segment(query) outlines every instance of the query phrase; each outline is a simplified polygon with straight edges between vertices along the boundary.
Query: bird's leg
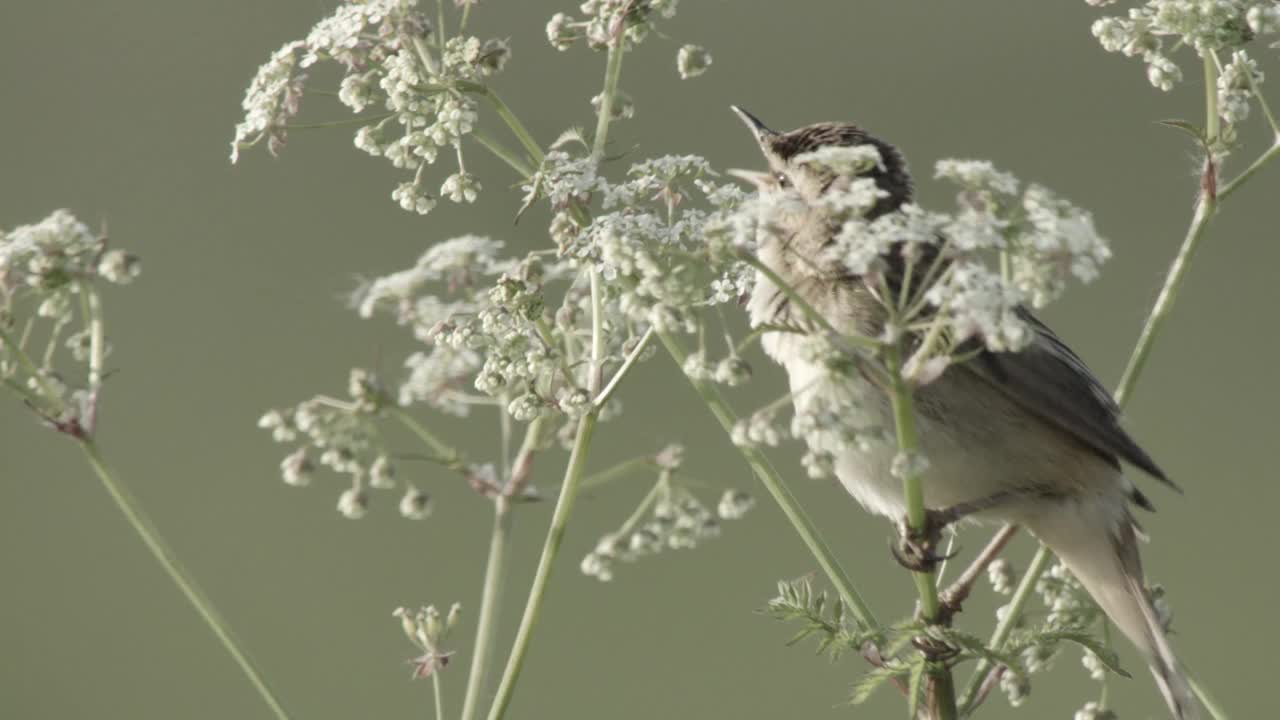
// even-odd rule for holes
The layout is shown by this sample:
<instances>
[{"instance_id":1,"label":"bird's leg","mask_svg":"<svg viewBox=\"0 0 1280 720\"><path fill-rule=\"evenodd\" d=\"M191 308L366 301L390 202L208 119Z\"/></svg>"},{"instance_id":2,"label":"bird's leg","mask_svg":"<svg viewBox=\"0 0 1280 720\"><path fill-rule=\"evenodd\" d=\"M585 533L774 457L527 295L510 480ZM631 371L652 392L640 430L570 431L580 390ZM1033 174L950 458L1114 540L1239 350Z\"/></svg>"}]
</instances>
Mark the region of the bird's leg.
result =
<instances>
[{"instance_id":1,"label":"bird's leg","mask_svg":"<svg viewBox=\"0 0 1280 720\"><path fill-rule=\"evenodd\" d=\"M939 510L926 509L924 527L914 530L904 518L900 526L898 542L892 546L893 555L900 564L914 572L932 572L938 563L951 556L939 556L936 552L942 531L949 526L971 515L988 510L1004 503L1018 493L1003 491L975 501L959 503Z\"/></svg>"}]
</instances>

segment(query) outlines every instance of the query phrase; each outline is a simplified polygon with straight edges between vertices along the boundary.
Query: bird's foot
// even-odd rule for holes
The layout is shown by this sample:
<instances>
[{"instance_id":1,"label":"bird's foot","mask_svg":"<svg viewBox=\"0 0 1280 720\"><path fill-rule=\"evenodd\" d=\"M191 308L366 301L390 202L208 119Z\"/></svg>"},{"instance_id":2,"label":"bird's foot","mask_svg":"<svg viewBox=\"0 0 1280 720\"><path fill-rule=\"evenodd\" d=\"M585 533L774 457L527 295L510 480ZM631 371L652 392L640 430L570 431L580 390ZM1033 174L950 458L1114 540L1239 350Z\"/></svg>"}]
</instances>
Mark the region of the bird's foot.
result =
<instances>
[{"instance_id":1,"label":"bird's foot","mask_svg":"<svg viewBox=\"0 0 1280 720\"><path fill-rule=\"evenodd\" d=\"M960 503L938 510L926 509L924 526L913 529L905 517L900 524L899 539L892 547L893 556L901 565L914 572L931 573L939 563L952 557L954 553L945 556L937 554L942 531L951 525L972 515L999 506L1016 494L1011 492L1001 492L975 501Z\"/></svg>"},{"instance_id":2,"label":"bird's foot","mask_svg":"<svg viewBox=\"0 0 1280 720\"><path fill-rule=\"evenodd\" d=\"M900 526L898 540L890 546L895 561L912 572L932 573L938 564L952 557L955 554L941 555L937 552L943 530L955 520L946 511L925 510L925 524L920 529L912 528L905 518Z\"/></svg>"}]
</instances>

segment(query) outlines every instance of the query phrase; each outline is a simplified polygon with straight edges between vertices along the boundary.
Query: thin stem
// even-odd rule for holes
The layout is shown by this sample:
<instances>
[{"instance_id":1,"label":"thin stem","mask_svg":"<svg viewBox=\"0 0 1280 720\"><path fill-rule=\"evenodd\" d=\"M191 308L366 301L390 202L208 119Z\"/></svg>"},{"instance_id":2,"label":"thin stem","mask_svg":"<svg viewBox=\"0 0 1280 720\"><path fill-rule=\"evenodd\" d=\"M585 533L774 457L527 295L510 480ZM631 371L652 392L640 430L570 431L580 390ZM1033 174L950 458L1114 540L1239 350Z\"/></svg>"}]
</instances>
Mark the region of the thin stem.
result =
<instances>
[{"instance_id":1,"label":"thin stem","mask_svg":"<svg viewBox=\"0 0 1280 720\"><path fill-rule=\"evenodd\" d=\"M88 410L89 416L81 421L91 436L97 428L99 395L101 391L103 367L106 350L105 334L101 302L97 292L90 288L85 287L81 290L85 298L89 326L90 342L89 365L89 384L90 398Z\"/></svg>"},{"instance_id":2,"label":"thin stem","mask_svg":"<svg viewBox=\"0 0 1280 720\"><path fill-rule=\"evenodd\" d=\"M1099 707L1104 710L1108 708L1109 701L1110 673L1103 671L1100 683L1099 701L1098 701ZM1110 629L1110 621L1104 614L1100 621L1104 647L1112 650L1112 635Z\"/></svg>"},{"instance_id":3,"label":"thin stem","mask_svg":"<svg viewBox=\"0 0 1280 720\"><path fill-rule=\"evenodd\" d=\"M36 383L40 390L40 397L46 402L53 406L55 412L60 413L65 410L65 406L59 395L55 391L39 368L34 363L24 349L21 343L14 339L10 333L0 326L0 344L6 345L22 367Z\"/></svg>"},{"instance_id":4,"label":"thin stem","mask_svg":"<svg viewBox=\"0 0 1280 720\"><path fill-rule=\"evenodd\" d=\"M597 419L595 411L591 411L581 418L560 493L543 547L523 615L492 706L487 720L498 720L503 717L509 705L529 647L533 630L537 622L546 591L571 513Z\"/></svg>"},{"instance_id":5,"label":"thin stem","mask_svg":"<svg viewBox=\"0 0 1280 720\"><path fill-rule=\"evenodd\" d=\"M617 538L624 538L630 535L656 500L663 489L669 486L671 472L665 469L661 474L660 479L656 481L627 519L611 534Z\"/></svg>"},{"instance_id":6,"label":"thin stem","mask_svg":"<svg viewBox=\"0 0 1280 720\"><path fill-rule=\"evenodd\" d=\"M606 73L598 114L596 131L593 141L591 157L598 162L604 155L609 130L612 118L612 112L618 89L623 59L625 52L623 45L623 39L616 35L607 52Z\"/></svg>"},{"instance_id":7,"label":"thin stem","mask_svg":"<svg viewBox=\"0 0 1280 720\"><path fill-rule=\"evenodd\" d=\"M1217 81L1218 72L1216 54L1210 49L1203 54L1202 61L1204 74L1206 119L1206 139L1210 145L1218 138L1220 130L1220 119L1218 114Z\"/></svg>"},{"instance_id":8,"label":"thin stem","mask_svg":"<svg viewBox=\"0 0 1280 720\"><path fill-rule=\"evenodd\" d=\"M648 344L655 330L651 326L642 336L633 350L628 354L619 368L606 386L592 403L598 408L602 408L616 390L618 385L630 370Z\"/></svg>"},{"instance_id":9,"label":"thin stem","mask_svg":"<svg viewBox=\"0 0 1280 720\"><path fill-rule=\"evenodd\" d=\"M1251 91L1261 108L1273 133L1274 141L1280 141L1280 127L1270 107L1257 84L1251 72L1246 72L1245 77Z\"/></svg>"},{"instance_id":10,"label":"thin stem","mask_svg":"<svg viewBox=\"0 0 1280 720\"><path fill-rule=\"evenodd\" d=\"M533 454L537 451L538 440L544 420L539 417L528 424L521 446L505 475L505 491L494 498L494 527L492 532L477 623L472 662L469 670L461 720L471 720L479 713L493 657L500 606L507 576L506 559L511 540L511 528L513 520L510 510L511 497L517 494L531 475Z\"/></svg>"},{"instance_id":11,"label":"thin stem","mask_svg":"<svg viewBox=\"0 0 1280 720\"><path fill-rule=\"evenodd\" d=\"M1277 137L1274 145L1261 155L1249 166L1235 178L1224 186L1220 188L1217 197L1219 202L1224 200L1242 185L1264 166L1280 154L1280 137Z\"/></svg>"},{"instance_id":12,"label":"thin stem","mask_svg":"<svg viewBox=\"0 0 1280 720\"><path fill-rule=\"evenodd\" d=\"M408 429L417 436L440 457L450 464L460 463L460 456L458 452L438 438L404 409L395 405L388 407L388 411Z\"/></svg>"},{"instance_id":13,"label":"thin stem","mask_svg":"<svg viewBox=\"0 0 1280 720\"><path fill-rule=\"evenodd\" d=\"M468 1L464 3L462 13L459 24L459 34L462 34L467 25L473 2Z\"/></svg>"},{"instance_id":14,"label":"thin stem","mask_svg":"<svg viewBox=\"0 0 1280 720\"><path fill-rule=\"evenodd\" d=\"M639 468L651 468L654 464L653 456L643 456L623 461L609 468L586 477L581 481L580 490L585 492L605 485Z\"/></svg>"},{"instance_id":15,"label":"thin stem","mask_svg":"<svg viewBox=\"0 0 1280 720\"><path fill-rule=\"evenodd\" d=\"M1228 716L1226 712L1209 693L1205 688L1193 678L1188 678L1193 692L1204 708L1213 720L1228 720Z\"/></svg>"},{"instance_id":16,"label":"thin stem","mask_svg":"<svg viewBox=\"0 0 1280 720\"><path fill-rule=\"evenodd\" d=\"M443 56L446 40L446 36L444 0L437 0L437 37L438 49Z\"/></svg>"},{"instance_id":17,"label":"thin stem","mask_svg":"<svg viewBox=\"0 0 1280 720\"><path fill-rule=\"evenodd\" d=\"M1122 405L1129 399L1138 378L1144 368L1155 339L1170 311L1180 289L1191 260L1203 237L1215 205L1213 201L1202 197L1182 245L1170 268L1164 284L1144 326L1115 393L1116 401Z\"/></svg>"},{"instance_id":18,"label":"thin stem","mask_svg":"<svg viewBox=\"0 0 1280 720\"><path fill-rule=\"evenodd\" d=\"M943 592L942 597L945 603L955 606L966 600L975 584L988 567L1004 550L1016 534L1019 528L1014 524L1006 524L994 535L987 545L956 580Z\"/></svg>"},{"instance_id":19,"label":"thin stem","mask_svg":"<svg viewBox=\"0 0 1280 720\"><path fill-rule=\"evenodd\" d=\"M512 520L509 498L499 495L494 500L494 522L487 561L474 643L473 658L469 669L468 680L464 698L461 720L472 720L479 711L492 658L495 644L497 619L506 574L505 569L507 550L510 544Z\"/></svg>"},{"instance_id":20,"label":"thin stem","mask_svg":"<svg viewBox=\"0 0 1280 720\"><path fill-rule=\"evenodd\" d=\"M998 624L987 646L997 650L1002 649L1015 628L1023 609L1033 593L1037 580L1048 566L1053 557L1046 545L1040 545L1020 583L1017 587L1008 606L1009 610ZM973 711L978 693L989 673L994 669L989 661L983 659L978 661L977 666L959 702L961 713L967 716Z\"/></svg>"},{"instance_id":21,"label":"thin stem","mask_svg":"<svg viewBox=\"0 0 1280 720\"><path fill-rule=\"evenodd\" d=\"M442 693L440 682L440 672L433 672L431 676L432 678L435 715L436 720L444 720Z\"/></svg>"},{"instance_id":22,"label":"thin stem","mask_svg":"<svg viewBox=\"0 0 1280 720\"><path fill-rule=\"evenodd\" d=\"M503 717L512 697L541 609L554 565L575 501L598 416L599 407L594 405L579 420L577 433L551 522L513 646L487 720L498 720ZM593 397L601 391L604 337L602 296L597 272L593 267L590 272L591 302L591 355L587 389ZM496 94L486 88L486 93L508 125L540 165L544 156L530 134ZM607 110L616 92L623 51L620 45L609 49L602 107ZM600 128L607 133L608 121L606 112ZM593 159L598 162L602 155L593 153Z\"/></svg>"},{"instance_id":23,"label":"thin stem","mask_svg":"<svg viewBox=\"0 0 1280 720\"><path fill-rule=\"evenodd\" d=\"M285 124L284 128L289 130L326 129L348 127L364 124L370 122L378 122L395 116L395 113L385 113L379 115L350 118L340 120L305 123L295 123Z\"/></svg>"},{"instance_id":24,"label":"thin stem","mask_svg":"<svg viewBox=\"0 0 1280 720\"><path fill-rule=\"evenodd\" d=\"M144 514L138 503L116 479L106 465L95 442L86 438L79 442L91 467L98 476L120 511L142 540L155 559L196 610L256 689L275 717L286 720L289 716L258 670L238 644L229 627L195 583L194 579L183 569L176 557Z\"/></svg>"},{"instance_id":25,"label":"thin stem","mask_svg":"<svg viewBox=\"0 0 1280 720\"><path fill-rule=\"evenodd\" d=\"M469 82L461 81L456 84L458 88L466 92L478 94L486 98L493 106L499 116L517 138L536 164L541 164L544 158L544 153L529 131L495 91L485 85Z\"/></svg>"},{"instance_id":26,"label":"thin stem","mask_svg":"<svg viewBox=\"0 0 1280 720\"><path fill-rule=\"evenodd\" d=\"M777 471L759 449L745 446L738 448L744 458L779 506L823 571L861 628L867 629L879 626L869 606L861 596L812 521L806 514ZM731 432L738 418L715 386L702 380L688 378L727 434ZM677 366L683 368L688 354L676 338L665 332L659 331L658 336Z\"/></svg>"},{"instance_id":27,"label":"thin stem","mask_svg":"<svg viewBox=\"0 0 1280 720\"><path fill-rule=\"evenodd\" d=\"M886 347L886 362L890 375L892 409L899 452L911 459L918 451L919 445L916 431L912 392L901 373L901 353L897 344ZM930 660L928 669L932 691L931 706L932 716L938 720L954 720L957 716L954 682L949 668L943 663ZM921 474L910 468L902 478L908 532L919 537L926 531L927 520ZM936 622L940 619L941 607L933 572L912 571L912 575L920 600L921 611L926 622Z\"/></svg>"},{"instance_id":28,"label":"thin stem","mask_svg":"<svg viewBox=\"0 0 1280 720\"><path fill-rule=\"evenodd\" d=\"M521 158L514 152L482 130L476 129L471 134L472 138L498 158L510 166L523 178L527 178L535 174L535 169L528 162Z\"/></svg>"}]
</instances>

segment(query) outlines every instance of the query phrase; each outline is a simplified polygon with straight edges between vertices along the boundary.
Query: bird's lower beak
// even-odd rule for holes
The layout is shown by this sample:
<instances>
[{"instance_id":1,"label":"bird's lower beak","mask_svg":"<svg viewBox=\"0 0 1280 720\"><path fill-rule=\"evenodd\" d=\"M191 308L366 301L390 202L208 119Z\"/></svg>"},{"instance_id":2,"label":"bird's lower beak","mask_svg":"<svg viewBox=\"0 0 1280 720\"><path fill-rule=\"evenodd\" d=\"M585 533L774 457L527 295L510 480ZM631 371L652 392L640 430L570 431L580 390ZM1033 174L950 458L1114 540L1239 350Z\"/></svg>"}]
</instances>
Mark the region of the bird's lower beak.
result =
<instances>
[{"instance_id":1,"label":"bird's lower beak","mask_svg":"<svg viewBox=\"0 0 1280 720\"><path fill-rule=\"evenodd\" d=\"M777 184L774 178L770 173L765 172L741 169L729 169L724 172L729 175L751 184L759 191L763 191L774 188Z\"/></svg>"}]
</instances>

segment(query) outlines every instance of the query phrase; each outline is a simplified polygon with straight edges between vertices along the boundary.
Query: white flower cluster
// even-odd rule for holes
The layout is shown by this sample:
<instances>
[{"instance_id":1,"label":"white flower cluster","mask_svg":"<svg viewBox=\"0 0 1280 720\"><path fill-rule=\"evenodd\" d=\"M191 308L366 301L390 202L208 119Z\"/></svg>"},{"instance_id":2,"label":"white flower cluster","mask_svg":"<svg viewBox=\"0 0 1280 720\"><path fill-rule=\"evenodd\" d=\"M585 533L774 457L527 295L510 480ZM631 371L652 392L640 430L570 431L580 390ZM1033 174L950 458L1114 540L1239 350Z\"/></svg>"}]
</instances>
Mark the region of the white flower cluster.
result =
<instances>
[{"instance_id":1,"label":"white flower cluster","mask_svg":"<svg viewBox=\"0 0 1280 720\"><path fill-rule=\"evenodd\" d=\"M374 420L386 401L384 393L374 375L362 369L352 369L349 378L349 401L317 396L290 408L269 410L260 417L257 426L271 433L272 439L279 443L299 443L298 447L280 462L281 477L286 484L298 487L309 486L317 468L312 454L318 455L318 465L351 477L351 486L340 494L337 509L345 518L358 519L367 514L370 490L389 490L398 487L396 467L384 448ZM399 507L402 517L420 519L430 514L430 498L411 484L406 483Z\"/></svg>"},{"instance_id":2,"label":"white flower cluster","mask_svg":"<svg viewBox=\"0 0 1280 720\"><path fill-rule=\"evenodd\" d=\"M421 607L415 612L403 607L395 609L392 615L399 620L405 636L422 654L410 660L413 670L412 678L417 679L426 679L446 667L453 653L443 650L443 643L456 627L461 615L461 605L455 602L443 617L434 605Z\"/></svg>"},{"instance_id":3,"label":"white flower cluster","mask_svg":"<svg viewBox=\"0 0 1280 720\"><path fill-rule=\"evenodd\" d=\"M960 210L941 227L942 251L950 263L936 283L926 291L926 298L944 317L957 342L978 336L990 350L1019 350L1032 340L1033 334L1017 311L1024 306L1041 308L1062 293L1070 277L1087 284L1097 278L1101 266L1111 255L1108 245L1096 232L1091 215L1040 185L1027 186L1017 204L1019 183L1010 175L998 171L983 161L940 161L936 175L961 185ZM989 264L993 251L1005 260L1005 270L999 272Z\"/></svg>"},{"instance_id":4,"label":"white flower cluster","mask_svg":"<svg viewBox=\"0 0 1280 720\"><path fill-rule=\"evenodd\" d=\"M107 238L97 235L65 209L60 209L38 222L0 232L0 362L0 378L30 391L28 399L37 402L43 411L88 403L85 391L71 389L57 368L62 349L75 362L84 366L89 361L93 338L90 326L92 319L86 311L88 294L97 292L94 286L100 281L112 284L127 284L139 275L142 266L136 256L122 249L108 247ZM43 342L38 351L32 346L38 336ZM108 348L103 344L102 353L107 354Z\"/></svg>"},{"instance_id":5,"label":"white flower cluster","mask_svg":"<svg viewBox=\"0 0 1280 720\"><path fill-rule=\"evenodd\" d=\"M461 158L461 140L474 130L478 115L473 93L480 82L503 68L511 54L507 41L462 37L448 38L441 47L426 16L418 8L418 0L354 0L344 4L314 27L305 40L285 44L257 73L244 99L245 120L238 125L232 144L231 162L237 162L240 151L266 139L270 153L276 154L285 142L288 121L298 112L309 68L322 61L332 61L344 68L337 99L355 114L381 104L387 115L357 130L354 142L357 148L390 161L397 168L414 171L413 180L400 183L391 196L406 211L424 214L434 207L438 196L429 191L423 176L425 167L435 162L442 149L452 149ZM438 194L456 202L473 202L481 188L477 178L461 169L442 183Z\"/></svg>"},{"instance_id":6,"label":"white flower cluster","mask_svg":"<svg viewBox=\"0 0 1280 720\"><path fill-rule=\"evenodd\" d=\"M556 13L546 25L546 34L550 43L558 50L568 50L578 39L584 39L591 49L600 50L612 46L621 38L633 45L642 41L653 28L657 18L668 19L675 15L678 0L587 0L579 5L580 17L574 17L564 13Z\"/></svg>"},{"instance_id":7,"label":"white flower cluster","mask_svg":"<svg viewBox=\"0 0 1280 720\"><path fill-rule=\"evenodd\" d=\"M714 181L714 174L705 160L696 156L668 156L642 162L630 167L625 181L614 184L595 174L591 166L561 150L549 154L540 172L526 186L526 202L545 196L558 211L549 230L561 257L575 266L592 263L607 281L610 299L630 323L651 324L663 330L692 331L696 309L711 303L732 301L726 287L744 285L746 277L729 255L723 233L716 232L743 196L740 190ZM605 210L584 227L574 219L571 204L587 202L598 195ZM741 368L727 368L723 376L729 382L742 378Z\"/></svg>"},{"instance_id":8,"label":"white flower cluster","mask_svg":"<svg viewBox=\"0 0 1280 720\"><path fill-rule=\"evenodd\" d=\"M1263 81L1264 77L1256 62L1250 58L1244 50L1237 50L1232 55L1231 61L1223 67L1217 81L1218 107L1219 114L1227 123L1238 124L1247 119L1250 108L1250 99Z\"/></svg>"},{"instance_id":9,"label":"white flower cluster","mask_svg":"<svg viewBox=\"0 0 1280 720\"><path fill-rule=\"evenodd\" d=\"M600 538L595 548L582 559L580 566L582 572L601 581L612 581L617 562L631 562L667 550L695 549L700 542L718 537L721 529L721 520L741 520L754 505L754 499L742 490L725 490L713 512L694 495L665 472L657 489L657 496L650 507L641 507L623 527ZM644 510L649 510L648 519L644 519Z\"/></svg>"},{"instance_id":10,"label":"white flower cluster","mask_svg":"<svg viewBox=\"0 0 1280 720\"><path fill-rule=\"evenodd\" d=\"M1093 23L1092 32L1106 50L1140 58L1147 64L1148 78L1152 85L1166 92L1182 79L1183 72L1167 53L1183 45L1189 46L1202 56L1211 52L1239 49L1256 34L1273 33L1280 29L1280 12L1274 2L1255 0L1150 0L1129 10L1127 17L1104 17Z\"/></svg>"}]
</instances>

